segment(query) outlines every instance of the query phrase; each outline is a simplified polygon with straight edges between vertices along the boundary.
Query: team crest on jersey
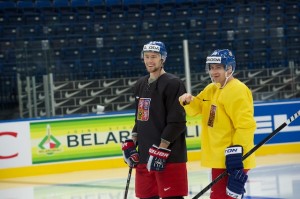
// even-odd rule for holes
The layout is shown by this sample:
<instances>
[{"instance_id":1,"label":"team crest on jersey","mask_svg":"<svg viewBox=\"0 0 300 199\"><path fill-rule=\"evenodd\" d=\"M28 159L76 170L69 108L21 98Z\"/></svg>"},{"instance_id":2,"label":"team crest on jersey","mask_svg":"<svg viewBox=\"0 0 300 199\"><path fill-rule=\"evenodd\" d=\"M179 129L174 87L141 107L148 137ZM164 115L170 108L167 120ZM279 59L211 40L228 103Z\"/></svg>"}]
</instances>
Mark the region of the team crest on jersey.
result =
<instances>
[{"instance_id":1,"label":"team crest on jersey","mask_svg":"<svg viewBox=\"0 0 300 199\"><path fill-rule=\"evenodd\" d=\"M216 108L218 108L214 105L211 105L210 113L208 121L208 126L213 127L214 122L216 115Z\"/></svg>"},{"instance_id":2,"label":"team crest on jersey","mask_svg":"<svg viewBox=\"0 0 300 199\"><path fill-rule=\"evenodd\" d=\"M149 113L150 105L151 98L140 98L139 100L138 107L137 120L144 121L148 121L149 117Z\"/></svg>"}]
</instances>

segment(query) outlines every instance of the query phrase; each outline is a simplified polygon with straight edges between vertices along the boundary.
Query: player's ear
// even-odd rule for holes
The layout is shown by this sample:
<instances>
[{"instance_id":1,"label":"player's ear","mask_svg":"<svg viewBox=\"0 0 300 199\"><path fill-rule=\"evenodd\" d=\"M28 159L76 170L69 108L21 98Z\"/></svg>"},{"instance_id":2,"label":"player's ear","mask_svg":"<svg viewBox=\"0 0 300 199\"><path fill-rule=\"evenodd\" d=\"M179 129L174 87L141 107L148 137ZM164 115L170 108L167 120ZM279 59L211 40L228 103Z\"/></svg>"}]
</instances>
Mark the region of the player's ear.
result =
<instances>
[{"instance_id":1,"label":"player's ear","mask_svg":"<svg viewBox=\"0 0 300 199\"><path fill-rule=\"evenodd\" d=\"M231 73L232 71L232 66L228 66L227 68L227 72Z\"/></svg>"}]
</instances>

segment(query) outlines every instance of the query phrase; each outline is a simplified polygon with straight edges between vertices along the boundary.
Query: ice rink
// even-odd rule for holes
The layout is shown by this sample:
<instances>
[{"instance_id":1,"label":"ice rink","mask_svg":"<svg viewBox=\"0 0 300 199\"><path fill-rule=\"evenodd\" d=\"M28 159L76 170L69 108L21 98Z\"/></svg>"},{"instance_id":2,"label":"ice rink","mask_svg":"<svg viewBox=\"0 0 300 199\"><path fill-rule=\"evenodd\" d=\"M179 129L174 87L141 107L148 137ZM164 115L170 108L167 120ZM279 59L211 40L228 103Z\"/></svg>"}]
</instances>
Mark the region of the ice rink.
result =
<instances>
[{"instance_id":1,"label":"ice rink","mask_svg":"<svg viewBox=\"0 0 300 199\"><path fill-rule=\"evenodd\" d=\"M128 168L119 168L121 169L101 170L93 170L67 173L50 175L16 178L0 180L0 198L3 199L123 199L128 172ZM300 154L285 154L283 155L277 155L261 156L257 157L257 167L249 172L249 178L246 187L246 194L244 198L251 199L300 199ZM198 193L211 182L210 175L210 170L205 168L200 167L200 162L195 161L188 163L189 191L189 196L184 198L190 199ZM135 171L133 171L128 195L128 199L134 199L134 179ZM209 191L199 198L209 198Z\"/></svg>"}]
</instances>

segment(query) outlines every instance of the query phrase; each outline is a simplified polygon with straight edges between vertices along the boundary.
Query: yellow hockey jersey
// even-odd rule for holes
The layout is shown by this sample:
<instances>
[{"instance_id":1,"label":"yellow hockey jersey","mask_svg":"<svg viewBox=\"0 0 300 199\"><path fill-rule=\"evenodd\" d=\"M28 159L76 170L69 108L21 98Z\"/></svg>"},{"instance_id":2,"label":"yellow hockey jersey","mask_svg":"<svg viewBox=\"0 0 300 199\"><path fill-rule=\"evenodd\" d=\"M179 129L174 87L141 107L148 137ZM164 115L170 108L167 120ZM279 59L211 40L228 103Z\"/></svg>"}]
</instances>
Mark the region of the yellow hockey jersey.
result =
<instances>
[{"instance_id":1,"label":"yellow hockey jersey","mask_svg":"<svg viewBox=\"0 0 300 199\"><path fill-rule=\"evenodd\" d=\"M249 88L243 83L237 79L231 79L224 88L220 89L213 83L210 84L194 98L188 105L184 106L187 115L194 116L201 114L202 116L201 145L201 162L202 166L213 168L226 168L225 163L225 150L228 146L237 145L243 146L244 154L246 153L254 147L254 134L256 127L256 123L254 119L254 111L252 94ZM255 155L253 154L243 161L245 170L256 167Z\"/></svg>"}]
</instances>

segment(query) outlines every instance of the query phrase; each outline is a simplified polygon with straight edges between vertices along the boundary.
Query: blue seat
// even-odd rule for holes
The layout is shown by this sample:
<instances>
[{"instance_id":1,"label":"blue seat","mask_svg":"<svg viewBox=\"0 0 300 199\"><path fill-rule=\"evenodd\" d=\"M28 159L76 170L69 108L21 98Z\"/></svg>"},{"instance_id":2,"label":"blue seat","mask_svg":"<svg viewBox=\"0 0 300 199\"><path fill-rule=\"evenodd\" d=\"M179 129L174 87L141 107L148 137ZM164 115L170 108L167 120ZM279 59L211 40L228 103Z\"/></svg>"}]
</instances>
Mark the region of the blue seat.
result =
<instances>
[{"instance_id":1,"label":"blue seat","mask_svg":"<svg viewBox=\"0 0 300 199\"><path fill-rule=\"evenodd\" d=\"M52 3L52 1L50 0L36 0L35 2L35 6L38 8L49 8L53 6Z\"/></svg>"},{"instance_id":2,"label":"blue seat","mask_svg":"<svg viewBox=\"0 0 300 199\"><path fill-rule=\"evenodd\" d=\"M300 21L300 17L299 13L297 14L286 14L285 16L286 18L285 23L288 25L299 25Z\"/></svg>"},{"instance_id":3,"label":"blue seat","mask_svg":"<svg viewBox=\"0 0 300 199\"><path fill-rule=\"evenodd\" d=\"M298 25L291 25L293 26L289 26L285 27L285 32L286 36L295 36L300 35L300 26Z\"/></svg>"},{"instance_id":4,"label":"blue seat","mask_svg":"<svg viewBox=\"0 0 300 199\"><path fill-rule=\"evenodd\" d=\"M21 34L23 38L34 38L40 36L42 33L41 27L37 25L38 26L34 25L23 25L25 26L21 26L20 31L21 29Z\"/></svg>"},{"instance_id":5,"label":"blue seat","mask_svg":"<svg viewBox=\"0 0 300 199\"><path fill-rule=\"evenodd\" d=\"M53 5L51 0L38 0L36 1L35 2L35 6L37 11L44 15L44 14L48 14L49 13L54 12Z\"/></svg>"},{"instance_id":6,"label":"blue seat","mask_svg":"<svg viewBox=\"0 0 300 199\"><path fill-rule=\"evenodd\" d=\"M287 58L290 60L299 60L300 54L299 45L298 47L294 47L295 46L291 47L288 47L287 50Z\"/></svg>"},{"instance_id":7,"label":"blue seat","mask_svg":"<svg viewBox=\"0 0 300 199\"><path fill-rule=\"evenodd\" d=\"M262 15L266 16L269 10L268 5L263 3L255 3L254 8L254 15Z\"/></svg>"},{"instance_id":8,"label":"blue seat","mask_svg":"<svg viewBox=\"0 0 300 199\"><path fill-rule=\"evenodd\" d=\"M126 12L126 17L127 21L140 21L142 17L142 11L138 8L139 9L134 9L131 7L129 7L127 13Z\"/></svg>"},{"instance_id":9,"label":"blue seat","mask_svg":"<svg viewBox=\"0 0 300 199\"><path fill-rule=\"evenodd\" d=\"M176 4L176 0L159 0L159 4L163 7L169 5L171 6Z\"/></svg>"},{"instance_id":10,"label":"blue seat","mask_svg":"<svg viewBox=\"0 0 300 199\"><path fill-rule=\"evenodd\" d=\"M124 22L124 18L126 14L124 11L123 6L117 5L113 5L115 6L111 6L109 9L110 16L110 20L113 22Z\"/></svg>"},{"instance_id":11,"label":"blue seat","mask_svg":"<svg viewBox=\"0 0 300 199\"><path fill-rule=\"evenodd\" d=\"M123 6L123 0L106 0L106 5L109 6Z\"/></svg>"},{"instance_id":12,"label":"blue seat","mask_svg":"<svg viewBox=\"0 0 300 199\"><path fill-rule=\"evenodd\" d=\"M124 5L127 6L135 6L135 5L139 6L141 4L141 0L123 0Z\"/></svg>"},{"instance_id":13,"label":"blue seat","mask_svg":"<svg viewBox=\"0 0 300 199\"><path fill-rule=\"evenodd\" d=\"M93 7L98 6L105 6L105 0L88 0L87 4L89 4L87 5Z\"/></svg>"},{"instance_id":14,"label":"blue seat","mask_svg":"<svg viewBox=\"0 0 300 199\"><path fill-rule=\"evenodd\" d=\"M16 11L16 3L11 1L0 1L0 14L2 15L10 13L15 13Z\"/></svg>"},{"instance_id":15,"label":"blue seat","mask_svg":"<svg viewBox=\"0 0 300 199\"><path fill-rule=\"evenodd\" d=\"M147 6L147 4L157 4L155 5L159 4L159 0L140 0L141 2L141 4L143 4Z\"/></svg>"},{"instance_id":16,"label":"blue seat","mask_svg":"<svg viewBox=\"0 0 300 199\"><path fill-rule=\"evenodd\" d=\"M163 20L172 20L176 17L175 6L171 5L165 5L165 4L160 8L159 15L160 19Z\"/></svg>"},{"instance_id":17,"label":"blue seat","mask_svg":"<svg viewBox=\"0 0 300 199\"><path fill-rule=\"evenodd\" d=\"M17 7L22 9L25 8L34 8L35 6L35 4L33 2L29 1L18 1L17 3Z\"/></svg>"},{"instance_id":18,"label":"blue seat","mask_svg":"<svg viewBox=\"0 0 300 199\"><path fill-rule=\"evenodd\" d=\"M291 47L298 47L299 49L300 43L299 35L295 36L297 35L293 36L290 36L286 37L286 46Z\"/></svg>"},{"instance_id":19,"label":"blue seat","mask_svg":"<svg viewBox=\"0 0 300 199\"><path fill-rule=\"evenodd\" d=\"M71 2L70 2L72 7L86 7L88 4L86 0L71 0Z\"/></svg>"},{"instance_id":20,"label":"blue seat","mask_svg":"<svg viewBox=\"0 0 300 199\"><path fill-rule=\"evenodd\" d=\"M297 14L299 13L299 9L300 7L299 2L297 5L297 2L285 2L285 14L289 15L290 14Z\"/></svg>"},{"instance_id":21,"label":"blue seat","mask_svg":"<svg viewBox=\"0 0 300 199\"><path fill-rule=\"evenodd\" d=\"M53 2L53 6L57 8L62 7L69 7L69 1L67 0L54 0Z\"/></svg>"},{"instance_id":22,"label":"blue seat","mask_svg":"<svg viewBox=\"0 0 300 199\"><path fill-rule=\"evenodd\" d=\"M78 13L89 13L90 9L90 6L89 8L87 0L71 0L70 4L74 11Z\"/></svg>"},{"instance_id":23,"label":"blue seat","mask_svg":"<svg viewBox=\"0 0 300 199\"><path fill-rule=\"evenodd\" d=\"M126 13L127 20L139 20L140 16L141 18L142 9L142 5L140 1L141 0L123 0L124 6L123 8Z\"/></svg>"},{"instance_id":24,"label":"blue seat","mask_svg":"<svg viewBox=\"0 0 300 199\"><path fill-rule=\"evenodd\" d=\"M56 13L61 14L68 14L73 13L73 9L70 5L70 4L69 0L54 0L53 3L53 7Z\"/></svg>"},{"instance_id":25,"label":"blue seat","mask_svg":"<svg viewBox=\"0 0 300 199\"><path fill-rule=\"evenodd\" d=\"M0 1L0 9L5 9L3 10L14 8L16 8L16 3L12 1Z\"/></svg>"}]
</instances>

